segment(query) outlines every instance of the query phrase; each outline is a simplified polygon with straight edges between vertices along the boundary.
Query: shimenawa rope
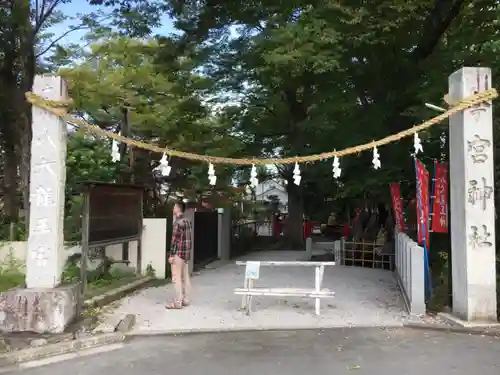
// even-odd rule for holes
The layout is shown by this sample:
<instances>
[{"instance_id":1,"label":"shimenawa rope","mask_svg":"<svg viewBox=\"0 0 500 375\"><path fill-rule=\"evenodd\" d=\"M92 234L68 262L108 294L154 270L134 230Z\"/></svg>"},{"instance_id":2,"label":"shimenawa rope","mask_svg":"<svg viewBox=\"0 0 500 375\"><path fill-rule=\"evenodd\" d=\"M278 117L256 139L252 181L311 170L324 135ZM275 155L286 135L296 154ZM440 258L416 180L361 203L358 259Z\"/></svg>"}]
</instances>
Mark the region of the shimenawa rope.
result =
<instances>
[{"instance_id":1,"label":"shimenawa rope","mask_svg":"<svg viewBox=\"0 0 500 375\"><path fill-rule=\"evenodd\" d=\"M445 112L409 129L391 135L378 140L340 150L305 156L297 156L282 158L232 158L203 155L166 148L128 138L100 128L81 119L68 115L67 108L72 105L72 100L60 101L47 100L31 92L26 93L26 98L31 104L43 109L50 113L59 117L63 120L85 129L93 134L107 137L130 146L181 158L215 164L242 165L255 165L304 163L327 159L337 156L338 157L355 154L397 141L429 128L443 121L447 118L462 111L498 97L497 90L493 88L476 94L462 100Z\"/></svg>"}]
</instances>

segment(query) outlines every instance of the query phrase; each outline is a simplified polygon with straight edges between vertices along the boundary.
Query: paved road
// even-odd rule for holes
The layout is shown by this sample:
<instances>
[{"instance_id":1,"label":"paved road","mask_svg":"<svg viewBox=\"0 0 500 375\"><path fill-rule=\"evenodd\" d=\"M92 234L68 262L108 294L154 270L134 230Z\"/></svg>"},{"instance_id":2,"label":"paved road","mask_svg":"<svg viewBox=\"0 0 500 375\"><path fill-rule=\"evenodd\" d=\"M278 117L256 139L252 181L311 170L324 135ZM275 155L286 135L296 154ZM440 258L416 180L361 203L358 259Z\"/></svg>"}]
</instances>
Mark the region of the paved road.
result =
<instances>
[{"instance_id":1,"label":"paved road","mask_svg":"<svg viewBox=\"0 0 500 375\"><path fill-rule=\"evenodd\" d=\"M101 374L140 375L172 374L201 375L232 375L236 374L261 375L321 375L344 374L397 375L448 374L469 375L473 374L490 375L500 375L500 339L462 334L453 334L407 329L348 328L323 331L265 332L204 334L173 337L166 336L135 339L121 349L46 366L22 370L22 375L90 375Z\"/></svg>"}]
</instances>

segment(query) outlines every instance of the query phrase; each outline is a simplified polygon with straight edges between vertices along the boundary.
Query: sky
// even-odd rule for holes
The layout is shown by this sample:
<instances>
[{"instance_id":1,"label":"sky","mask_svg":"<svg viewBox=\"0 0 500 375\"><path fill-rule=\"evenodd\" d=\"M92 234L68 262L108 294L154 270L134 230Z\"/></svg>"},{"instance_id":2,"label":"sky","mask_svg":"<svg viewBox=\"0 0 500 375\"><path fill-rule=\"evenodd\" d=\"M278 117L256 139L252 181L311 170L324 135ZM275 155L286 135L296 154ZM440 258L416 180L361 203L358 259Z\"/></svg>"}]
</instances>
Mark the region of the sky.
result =
<instances>
[{"instance_id":1,"label":"sky","mask_svg":"<svg viewBox=\"0 0 500 375\"><path fill-rule=\"evenodd\" d=\"M82 14L94 12L100 9L106 9L101 7L91 6L84 0L74 0L70 3L60 5L57 9L70 16L75 16L80 13ZM68 20L49 29L48 32L53 33L55 38L59 37L71 27L76 25L73 23L78 21ZM164 35L172 33L174 30L172 21L168 16L164 16L162 20L162 26L153 30L153 34L160 34ZM86 30L78 30L80 31L75 31L69 34L61 40L61 44L78 43L85 34Z\"/></svg>"}]
</instances>

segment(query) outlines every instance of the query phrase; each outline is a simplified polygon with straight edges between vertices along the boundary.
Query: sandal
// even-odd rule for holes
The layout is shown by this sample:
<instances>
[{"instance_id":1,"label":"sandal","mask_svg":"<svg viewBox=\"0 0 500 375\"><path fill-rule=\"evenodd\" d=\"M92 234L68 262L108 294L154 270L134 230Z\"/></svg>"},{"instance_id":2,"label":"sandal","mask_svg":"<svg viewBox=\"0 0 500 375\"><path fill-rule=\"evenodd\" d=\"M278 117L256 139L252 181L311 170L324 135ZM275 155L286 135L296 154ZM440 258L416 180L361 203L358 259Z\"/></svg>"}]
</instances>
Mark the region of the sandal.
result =
<instances>
[{"instance_id":1,"label":"sandal","mask_svg":"<svg viewBox=\"0 0 500 375\"><path fill-rule=\"evenodd\" d=\"M182 301L182 307L187 307L191 305L191 302L189 301Z\"/></svg>"},{"instance_id":2,"label":"sandal","mask_svg":"<svg viewBox=\"0 0 500 375\"><path fill-rule=\"evenodd\" d=\"M168 303L165 307L167 309L182 309L183 306L182 303L180 304L177 302L172 302Z\"/></svg>"}]
</instances>

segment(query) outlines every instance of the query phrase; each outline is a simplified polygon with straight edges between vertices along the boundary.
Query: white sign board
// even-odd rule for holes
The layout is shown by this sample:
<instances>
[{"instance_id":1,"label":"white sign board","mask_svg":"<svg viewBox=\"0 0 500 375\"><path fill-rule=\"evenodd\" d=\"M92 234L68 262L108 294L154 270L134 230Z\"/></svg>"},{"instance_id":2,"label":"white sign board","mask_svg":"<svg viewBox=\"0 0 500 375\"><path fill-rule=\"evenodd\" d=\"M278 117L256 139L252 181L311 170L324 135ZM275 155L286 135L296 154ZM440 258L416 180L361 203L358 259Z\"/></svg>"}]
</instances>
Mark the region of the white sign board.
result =
<instances>
[{"instance_id":1,"label":"white sign board","mask_svg":"<svg viewBox=\"0 0 500 375\"><path fill-rule=\"evenodd\" d=\"M260 266L260 262L256 261L250 261L246 263L245 276L248 279L259 279Z\"/></svg>"}]
</instances>

